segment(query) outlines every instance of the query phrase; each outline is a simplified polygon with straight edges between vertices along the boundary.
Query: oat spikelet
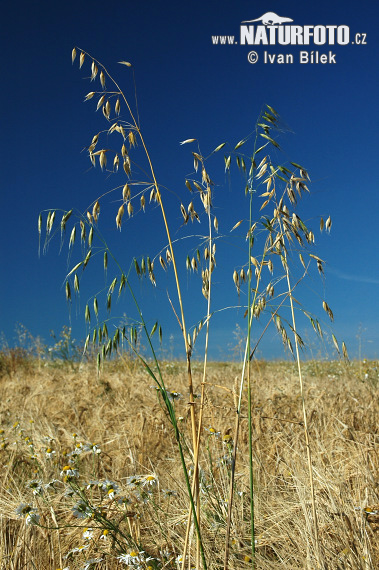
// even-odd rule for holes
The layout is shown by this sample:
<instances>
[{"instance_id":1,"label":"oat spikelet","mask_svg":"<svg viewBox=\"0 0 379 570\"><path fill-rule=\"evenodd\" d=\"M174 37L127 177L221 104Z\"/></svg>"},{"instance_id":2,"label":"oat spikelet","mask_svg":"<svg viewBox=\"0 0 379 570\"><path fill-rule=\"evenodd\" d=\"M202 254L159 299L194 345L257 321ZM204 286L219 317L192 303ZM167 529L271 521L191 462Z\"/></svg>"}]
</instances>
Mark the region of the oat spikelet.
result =
<instances>
[{"instance_id":1,"label":"oat spikelet","mask_svg":"<svg viewBox=\"0 0 379 570\"><path fill-rule=\"evenodd\" d=\"M214 218L214 222L213 222L215 230L216 230L217 233L218 231L218 221L216 215Z\"/></svg>"},{"instance_id":2,"label":"oat spikelet","mask_svg":"<svg viewBox=\"0 0 379 570\"><path fill-rule=\"evenodd\" d=\"M95 222L96 223L97 223L100 212L100 205L98 201L96 201L93 207L92 214L93 218Z\"/></svg>"},{"instance_id":3,"label":"oat spikelet","mask_svg":"<svg viewBox=\"0 0 379 570\"><path fill-rule=\"evenodd\" d=\"M339 354L340 354L339 345L338 347L338 342L334 334L332 334L332 337L333 343L338 353Z\"/></svg>"},{"instance_id":4,"label":"oat spikelet","mask_svg":"<svg viewBox=\"0 0 379 570\"><path fill-rule=\"evenodd\" d=\"M236 270L234 270L233 275L233 280L239 294L240 290L239 281L239 276Z\"/></svg>"},{"instance_id":5,"label":"oat spikelet","mask_svg":"<svg viewBox=\"0 0 379 570\"><path fill-rule=\"evenodd\" d=\"M119 156L116 154L114 159L113 166L114 171L117 172L119 167Z\"/></svg>"},{"instance_id":6,"label":"oat spikelet","mask_svg":"<svg viewBox=\"0 0 379 570\"><path fill-rule=\"evenodd\" d=\"M66 289L65 287L66 293L66 300L69 301L71 300L71 290L70 286L69 281L66 281Z\"/></svg>"},{"instance_id":7,"label":"oat spikelet","mask_svg":"<svg viewBox=\"0 0 379 570\"><path fill-rule=\"evenodd\" d=\"M331 217L329 216L325 224L325 227L326 231L330 232L331 226L332 224Z\"/></svg>"},{"instance_id":8,"label":"oat spikelet","mask_svg":"<svg viewBox=\"0 0 379 570\"><path fill-rule=\"evenodd\" d=\"M188 221L189 217L185 208L183 204L181 204L180 207L182 215L184 219L184 220L185 225Z\"/></svg>"},{"instance_id":9,"label":"oat spikelet","mask_svg":"<svg viewBox=\"0 0 379 570\"><path fill-rule=\"evenodd\" d=\"M131 174L130 161L129 157L127 156L124 158L123 165L124 170L128 177Z\"/></svg>"},{"instance_id":10,"label":"oat spikelet","mask_svg":"<svg viewBox=\"0 0 379 570\"><path fill-rule=\"evenodd\" d=\"M100 153L99 160L100 166L102 170L106 165L107 162L106 153L103 149Z\"/></svg>"},{"instance_id":11,"label":"oat spikelet","mask_svg":"<svg viewBox=\"0 0 379 570\"><path fill-rule=\"evenodd\" d=\"M72 62L73 64L76 57L77 53L76 51L76 48L74 47L72 51Z\"/></svg>"},{"instance_id":12,"label":"oat spikelet","mask_svg":"<svg viewBox=\"0 0 379 570\"><path fill-rule=\"evenodd\" d=\"M161 265L164 270L166 270L167 267L165 262L162 256L159 256L159 260Z\"/></svg>"},{"instance_id":13,"label":"oat spikelet","mask_svg":"<svg viewBox=\"0 0 379 570\"><path fill-rule=\"evenodd\" d=\"M121 226L122 218L124 214L124 205L121 205L118 211L116 218L116 227L121 230Z\"/></svg>"},{"instance_id":14,"label":"oat spikelet","mask_svg":"<svg viewBox=\"0 0 379 570\"><path fill-rule=\"evenodd\" d=\"M119 97L116 101L115 108L115 114L118 115L120 114L120 102Z\"/></svg>"},{"instance_id":15,"label":"oat spikelet","mask_svg":"<svg viewBox=\"0 0 379 570\"><path fill-rule=\"evenodd\" d=\"M343 355L346 360L349 360L349 358L346 346L344 342L342 342L342 349Z\"/></svg>"},{"instance_id":16,"label":"oat spikelet","mask_svg":"<svg viewBox=\"0 0 379 570\"><path fill-rule=\"evenodd\" d=\"M84 62L85 58L85 53L83 52L81 52L79 60L79 69L81 68Z\"/></svg>"},{"instance_id":17,"label":"oat spikelet","mask_svg":"<svg viewBox=\"0 0 379 570\"><path fill-rule=\"evenodd\" d=\"M129 218L130 217L134 214L133 213L134 210L131 202L129 201L127 205L127 210Z\"/></svg>"},{"instance_id":18,"label":"oat spikelet","mask_svg":"<svg viewBox=\"0 0 379 570\"><path fill-rule=\"evenodd\" d=\"M91 81L93 81L96 77L98 72L98 68L95 62L96 61L93 61L91 67L91 73L92 71L91 77Z\"/></svg>"},{"instance_id":19,"label":"oat spikelet","mask_svg":"<svg viewBox=\"0 0 379 570\"><path fill-rule=\"evenodd\" d=\"M142 209L144 213L145 211L145 197L143 194L140 199L140 201L141 209Z\"/></svg>"},{"instance_id":20,"label":"oat spikelet","mask_svg":"<svg viewBox=\"0 0 379 570\"><path fill-rule=\"evenodd\" d=\"M130 131L128 134L128 139L130 147L135 147L136 145L136 139L133 131Z\"/></svg>"},{"instance_id":21,"label":"oat spikelet","mask_svg":"<svg viewBox=\"0 0 379 570\"><path fill-rule=\"evenodd\" d=\"M70 248L74 245L75 241L76 233L76 226L74 226L71 232L69 243L69 248Z\"/></svg>"},{"instance_id":22,"label":"oat spikelet","mask_svg":"<svg viewBox=\"0 0 379 570\"><path fill-rule=\"evenodd\" d=\"M124 201L130 200L131 194L129 185L126 183L123 188L122 196Z\"/></svg>"},{"instance_id":23,"label":"oat spikelet","mask_svg":"<svg viewBox=\"0 0 379 570\"><path fill-rule=\"evenodd\" d=\"M95 94L95 92L89 92L85 97L84 101L86 101L92 98Z\"/></svg>"},{"instance_id":24,"label":"oat spikelet","mask_svg":"<svg viewBox=\"0 0 379 570\"><path fill-rule=\"evenodd\" d=\"M102 70L100 73L100 82L103 89L105 89L105 76Z\"/></svg>"},{"instance_id":25,"label":"oat spikelet","mask_svg":"<svg viewBox=\"0 0 379 570\"><path fill-rule=\"evenodd\" d=\"M97 104L96 111L102 106L105 100L105 95L102 95L99 99L98 103Z\"/></svg>"}]
</instances>

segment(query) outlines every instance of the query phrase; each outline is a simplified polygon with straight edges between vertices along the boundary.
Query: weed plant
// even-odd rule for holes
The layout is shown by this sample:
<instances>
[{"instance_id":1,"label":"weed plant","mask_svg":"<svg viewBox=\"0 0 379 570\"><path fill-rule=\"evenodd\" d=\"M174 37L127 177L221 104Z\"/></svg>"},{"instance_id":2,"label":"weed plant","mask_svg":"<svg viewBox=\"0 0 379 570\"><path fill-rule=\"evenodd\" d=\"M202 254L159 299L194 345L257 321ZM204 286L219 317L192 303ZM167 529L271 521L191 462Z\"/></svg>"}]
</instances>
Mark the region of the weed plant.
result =
<instances>
[{"instance_id":1,"label":"weed plant","mask_svg":"<svg viewBox=\"0 0 379 570\"><path fill-rule=\"evenodd\" d=\"M125 268L111 251L100 230L99 211L106 207L106 194L94 200L90 208L76 219L73 210L63 212L57 229L58 211L49 211L38 219L40 241L45 226L44 251L56 232L63 238L73 219L68 246L70 254L79 240L82 258L67 273L65 288L68 303L78 294L88 265L101 257L108 284L102 294L96 293L85 307L84 315L88 331L83 352L92 347L97 351L97 371L103 379L110 359L117 359L118 352L125 343L139 361L138 373L151 379L170 447L167 461L179 460L183 476L175 472L175 487L163 488L153 463L143 473L137 468L147 460L138 460L125 449L119 460L129 458L129 473L118 480L106 469L101 446L75 434L65 455L54 448L55 436L37 449L34 439L18 421L14 425L16 447L30 448L28 468L23 470L30 500L19 505L17 514L25 519L24 538L12 537L14 546L40 528L50 546L56 535L59 546L50 547L50 557L71 568L115 568L123 565L132 568L193 568L288 567L328 568L337 558L331 553L326 528L323 492L331 501L331 489L320 491L325 482L315 468L314 449L323 438L311 431L304 376L299 353L304 344L297 326L299 310L319 336L323 336L319 320L302 306L293 293L314 268L324 279L324 261L313 251L314 233L297 213L296 204L307 191L310 179L307 169L295 162L278 160L282 127L278 112L267 104L260 113L254 131L232 147L222 142L208 156L204 156L196 139L186 139L181 144L192 145L193 174L184 181L191 200L187 208L178 200L184 225L205 221L207 229L193 255L188 254L185 263L188 272L200 275L200 289L206 301L203 319L188 325L176 247L166 209L166 201L172 197L159 182L140 126L138 112L103 65L83 51L74 49L71 58L81 67L90 61L91 79L99 88L86 94L85 101L95 100L106 121L107 129L94 134L87 151L92 166L108 172L123 182L114 188L120 203L114 212L117 230L136 212L155 204L161 212L155 226L164 228L166 245L141 259L133 258ZM227 174L236 166L242 175L247 212L245 219L237 221L230 232L240 232L247 253L241 265L229 267L239 300L243 295L246 324L242 365L232 385L217 381L217 387L233 397L228 409L221 405L229 426L222 432L210 418L208 404L212 384L208 353L212 316L223 307L212 307L212 282L216 264L216 245L222 237L212 204L218 197L208 166L211 156L225 152L223 168ZM277 512L273 517L261 501L271 487L258 434L263 416L257 412L261 395L260 371L253 359L262 337L274 327L296 363L300 412L289 418L276 419L277 411L266 419L280 423L279 437L298 459L296 477L292 466L274 475L282 480L283 494L290 498L291 507L284 519L295 518L298 523L288 522L285 538L298 553L294 557L263 541L261 516L271 517L273 526L282 527ZM168 366L158 358L153 336L163 342L163 328L157 320L152 327L145 319L132 277L132 270L141 280L147 277L156 288L160 271L171 271L177 297L168 300L183 335L187 390L172 388ZM342 568L363 560L370 566L373 556L367 532L354 530L348 514L350 529ZM133 303L136 317L119 325L111 316L113 298L123 294ZM200 333L204 334L204 355L195 390L193 352ZM82 532L83 542L67 551L62 545L61 534ZM332 336L335 349L347 359L347 349ZM365 505L354 518L373 516ZM326 299L321 304L331 321L334 317ZM330 231L331 219L320 221L320 230ZM138 350L141 335L151 355ZM336 502L332 515L345 518ZM301 539L304 549L300 556L296 542ZM177 511L176 519L168 515L172 505ZM81 412L77 411L77 422L81 426ZM119 62L132 71L130 62ZM52 477L59 464L59 475ZM246 448L248 461L241 451Z\"/></svg>"}]
</instances>

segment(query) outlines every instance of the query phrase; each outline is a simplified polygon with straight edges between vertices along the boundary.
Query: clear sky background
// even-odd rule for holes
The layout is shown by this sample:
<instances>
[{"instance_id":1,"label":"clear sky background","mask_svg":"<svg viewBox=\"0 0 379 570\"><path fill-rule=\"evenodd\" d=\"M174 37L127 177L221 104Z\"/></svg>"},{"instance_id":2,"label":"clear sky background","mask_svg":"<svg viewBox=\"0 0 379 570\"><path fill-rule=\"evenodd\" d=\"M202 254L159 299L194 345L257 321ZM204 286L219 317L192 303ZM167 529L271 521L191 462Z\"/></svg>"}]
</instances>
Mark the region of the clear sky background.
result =
<instances>
[{"instance_id":1,"label":"clear sky background","mask_svg":"<svg viewBox=\"0 0 379 570\"><path fill-rule=\"evenodd\" d=\"M101 87L88 81L88 61L79 72L77 61L71 65L71 51L75 44L103 63L132 99L131 70L116 63L122 59L132 62L136 80L141 124L161 186L167 187L167 212L175 239L182 236L180 201L187 205L191 198L183 182L193 171L191 152L196 146L179 146L179 141L196 137L205 156L224 140L232 146L253 131L258 114L265 102L274 107L290 130L278 139L285 152L278 161L292 160L305 166L312 178L311 193L299 207L300 216L313 228L316 238L315 252L325 261L326 283L314 274L299 296L305 306L327 324L321 303L325 298L334 312L333 334L345 341L352 356L358 356L359 335L363 357L379 358L378 184L376 174L378 159L378 36L379 8L376 2L328 1L307 2L251 1L132 2L128 0L64 2L20 2L2 6L1 47L1 155L2 159L0 224L1 240L0 328L11 345L15 342L15 325L20 322L35 336L41 335L48 343L51 328L58 334L64 324L72 326L75 339L86 337L83 314L86 299L105 286L100 257L88 266L81 282L80 300L67 307L63 285L66 272L81 259L79 245L69 261L67 257L67 238L61 252L59 235L51 242L47 255L38 257L37 217L41 210L55 209L84 211L97 197L123 182L91 167L84 149L98 131L107 127L104 117L95 111L94 100L83 103L85 94ZM213 309L234 305L238 308L222 311L212 321L211 356L230 359L236 322L243 328L244 296L236 296L231 274L247 260L243 232L228 233L234 223L247 215L243 181L237 174L225 175L223 151L209 162L210 175L215 184L214 205L223 237L218 240ZM212 45L212 35L238 35L241 21L254 19L269 11L292 18L297 25L348 25L352 36L365 32L367 45L287 47L271 46ZM126 270L133 255L154 257L165 244L158 208L147 207L147 214L137 213L117 232L114 220L121 199L120 190L101 201L100 229ZM167 299L166 288L174 300L171 271L166 275L156 264L157 288L135 282L137 295L150 326L159 318L163 328L165 346L179 347L180 334ZM185 275L185 257L196 249L196 240L183 240L177 246L189 328L207 312L199 277ZM299 50L336 53L336 64L299 65ZM283 354L273 329L262 346L260 357L278 358ZM271 53L293 53L293 65L263 64L264 49ZM134 311L125 297L113 306L114 323ZM319 217L331 215L333 224L330 236L318 231ZM301 330L309 339L315 357L319 354L310 328ZM206 220L202 214L202 223L192 226L199 235L206 233ZM253 48L261 58L254 66L246 57ZM109 267L108 286L115 273ZM201 344L196 354L201 357Z\"/></svg>"}]
</instances>

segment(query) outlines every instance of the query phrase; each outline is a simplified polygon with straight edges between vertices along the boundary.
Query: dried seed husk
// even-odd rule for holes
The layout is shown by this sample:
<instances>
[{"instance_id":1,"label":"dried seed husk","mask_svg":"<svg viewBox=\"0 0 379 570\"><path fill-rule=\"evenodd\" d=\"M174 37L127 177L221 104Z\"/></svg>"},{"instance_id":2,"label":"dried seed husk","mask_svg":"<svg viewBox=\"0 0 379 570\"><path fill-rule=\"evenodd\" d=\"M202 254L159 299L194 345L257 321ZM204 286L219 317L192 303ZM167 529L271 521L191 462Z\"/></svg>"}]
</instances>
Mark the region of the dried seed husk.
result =
<instances>
[{"instance_id":1,"label":"dried seed husk","mask_svg":"<svg viewBox=\"0 0 379 570\"><path fill-rule=\"evenodd\" d=\"M133 214L134 209L131 202L129 201L127 205L127 209L128 215L130 218Z\"/></svg>"},{"instance_id":2,"label":"dried seed husk","mask_svg":"<svg viewBox=\"0 0 379 570\"><path fill-rule=\"evenodd\" d=\"M118 115L120 114L120 102L119 97L116 101L115 106L115 114Z\"/></svg>"},{"instance_id":3,"label":"dried seed husk","mask_svg":"<svg viewBox=\"0 0 379 570\"><path fill-rule=\"evenodd\" d=\"M113 167L114 171L118 172L119 162L119 157L116 153L113 163Z\"/></svg>"},{"instance_id":4,"label":"dried seed husk","mask_svg":"<svg viewBox=\"0 0 379 570\"><path fill-rule=\"evenodd\" d=\"M128 139L130 147L135 147L136 145L136 140L135 135L133 131L129 131L128 135Z\"/></svg>"},{"instance_id":5,"label":"dried seed husk","mask_svg":"<svg viewBox=\"0 0 379 570\"><path fill-rule=\"evenodd\" d=\"M100 212L100 205L98 201L96 201L93 207L92 214L94 221L97 223Z\"/></svg>"},{"instance_id":6,"label":"dried seed husk","mask_svg":"<svg viewBox=\"0 0 379 570\"><path fill-rule=\"evenodd\" d=\"M96 95L95 91L91 91L84 97L84 101L88 101L95 95Z\"/></svg>"},{"instance_id":7,"label":"dried seed husk","mask_svg":"<svg viewBox=\"0 0 379 570\"><path fill-rule=\"evenodd\" d=\"M347 350L345 343L346 342L342 342L342 351L343 355L346 360L349 360L349 358Z\"/></svg>"},{"instance_id":8,"label":"dried seed husk","mask_svg":"<svg viewBox=\"0 0 379 570\"><path fill-rule=\"evenodd\" d=\"M140 199L141 210L142 209L145 213L145 197L143 194Z\"/></svg>"},{"instance_id":9,"label":"dried seed husk","mask_svg":"<svg viewBox=\"0 0 379 570\"><path fill-rule=\"evenodd\" d=\"M105 76L102 70L100 73L100 82L103 89L105 89Z\"/></svg>"},{"instance_id":10,"label":"dried seed husk","mask_svg":"<svg viewBox=\"0 0 379 570\"><path fill-rule=\"evenodd\" d=\"M124 201L130 200L131 194L130 190L130 186L126 183L123 188L122 196Z\"/></svg>"},{"instance_id":11,"label":"dried seed husk","mask_svg":"<svg viewBox=\"0 0 379 570\"><path fill-rule=\"evenodd\" d=\"M338 353L339 355L340 353L340 352L337 340L334 334L332 332L332 339L335 347Z\"/></svg>"},{"instance_id":12,"label":"dried seed husk","mask_svg":"<svg viewBox=\"0 0 379 570\"><path fill-rule=\"evenodd\" d=\"M122 218L124 214L124 205L122 204L119 209L116 218L116 227L119 229L121 229Z\"/></svg>"},{"instance_id":13,"label":"dried seed husk","mask_svg":"<svg viewBox=\"0 0 379 570\"><path fill-rule=\"evenodd\" d=\"M84 62L85 58L85 53L83 52L81 52L79 60L79 69L81 68Z\"/></svg>"},{"instance_id":14,"label":"dried seed husk","mask_svg":"<svg viewBox=\"0 0 379 570\"><path fill-rule=\"evenodd\" d=\"M225 143L222 143L216 147L213 151L213 153L217 152L222 149L225 145L227 143L223 142Z\"/></svg>"},{"instance_id":15,"label":"dried seed husk","mask_svg":"<svg viewBox=\"0 0 379 570\"><path fill-rule=\"evenodd\" d=\"M130 160L128 156L127 155L124 159L123 166L125 173L129 176L131 173L130 164Z\"/></svg>"},{"instance_id":16,"label":"dried seed husk","mask_svg":"<svg viewBox=\"0 0 379 570\"><path fill-rule=\"evenodd\" d=\"M331 217L329 216L325 224L325 229L330 232L331 226L332 224Z\"/></svg>"},{"instance_id":17,"label":"dried seed husk","mask_svg":"<svg viewBox=\"0 0 379 570\"><path fill-rule=\"evenodd\" d=\"M102 170L106 165L107 161L106 153L103 149L100 153L99 160L100 166Z\"/></svg>"},{"instance_id":18,"label":"dried seed husk","mask_svg":"<svg viewBox=\"0 0 379 570\"><path fill-rule=\"evenodd\" d=\"M243 221L244 220L241 220L235 224L230 231L231 232L239 226Z\"/></svg>"},{"instance_id":19,"label":"dried seed husk","mask_svg":"<svg viewBox=\"0 0 379 570\"><path fill-rule=\"evenodd\" d=\"M95 62L96 61L92 61L91 68L91 81L93 81L96 77L98 72L98 68Z\"/></svg>"},{"instance_id":20,"label":"dried seed husk","mask_svg":"<svg viewBox=\"0 0 379 570\"><path fill-rule=\"evenodd\" d=\"M96 111L104 104L105 99L105 95L102 95L99 100L97 104Z\"/></svg>"},{"instance_id":21,"label":"dried seed husk","mask_svg":"<svg viewBox=\"0 0 379 570\"><path fill-rule=\"evenodd\" d=\"M217 233L218 231L218 221L216 215L214 218L213 225L214 223L214 227L216 231Z\"/></svg>"}]
</instances>

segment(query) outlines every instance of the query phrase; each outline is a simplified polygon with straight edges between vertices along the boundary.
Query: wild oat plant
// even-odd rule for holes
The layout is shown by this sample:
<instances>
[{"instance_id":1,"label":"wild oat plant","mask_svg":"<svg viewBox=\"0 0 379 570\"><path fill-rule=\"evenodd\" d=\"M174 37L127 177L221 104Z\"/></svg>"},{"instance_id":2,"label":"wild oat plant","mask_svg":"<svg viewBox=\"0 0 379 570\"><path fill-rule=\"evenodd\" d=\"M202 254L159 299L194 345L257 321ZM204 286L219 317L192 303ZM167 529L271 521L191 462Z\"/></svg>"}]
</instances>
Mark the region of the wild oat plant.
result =
<instances>
[{"instance_id":1,"label":"wild oat plant","mask_svg":"<svg viewBox=\"0 0 379 570\"><path fill-rule=\"evenodd\" d=\"M193 173L183 180L183 191L188 192L188 206L159 183L140 125L137 103L130 100L102 64L83 51L74 48L71 59L81 68L89 62L94 89L84 97L103 113L105 129L94 134L88 148L90 164L112 176L117 185L95 200L84 214L53 210L40 214L37 230L45 252L56 233L63 241L69 227L68 256L80 255L79 261L71 266L64 283L68 303L78 296L89 263L104 272L107 286L88 301L83 312L88 331L83 352L95 351L98 377L85 376L85 402L70 399L75 430L70 436L68 424L59 429L60 414L50 423L39 417L40 429L36 431L33 417L28 428L18 419L3 437L9 496L2 499L9 518L3 520L3 560L12 568L131 568L138 569L337 568L374 568L377 548L374 538L377 496L372 474L378 459L371 454L376 439L369 439L375 416L357 418L357 430L366 425L359 441L345 422L336 429L344 436L335 449L323 434L337 431L322 402L328 391L320 379L320 392L315 398L316 382L308 390L304 380L310 376L309 367L301 363L300 352L304 345L297 323L305 318L318 336L323 337L321 323L296 300L303 281L318 272L323 280L325 263L314 251L315 234L298 214L297 203L309 189L310 175L302 165L281 159L279 140L283 130L278 112L267 104L262 110L252 133L233 146L222 142L206 156L195 138L180 143L192 146ZM228 268L237 293L227 306L244 307L246 325L241 366L229 365L221 376L216 364L208 363L208 347L213 317L227 307L212 306L212 285L216 268L216 245L221 247L236 235L244 254L239 264ZM163 328L154 316L145 320L135 282L148 278L150 286L158 289L161 272L170 272L175 287L166 300L183 338L184 363L161 360L155 337L163 344ZM115 227L121 231L132 216L153 209L155 230L164 244L156 250L157 239L143 258L131 258L125 267L109 248L101 231L100 212L114 208ZM246 216L224 231L212 208L217 201L217 189L208 167L224 152L223 171L230 177L236 167L240 173L241 199L246 200ZM280 380L254 357L264 335L274 329L295 363L279 370L289 381ZM182 268L199 277L199 288L205 300L202 319L188 323ZM339 374L354 379L345 344L330 335L334 348L346 360L334 365ZM175 199L184 221L174 240L165 206ZM130 318L112 317L113 298L124 296ZM201 364L191 358L202 337L205 346ZM197 243L182 260L179 253L188 238ZM319 301L331 321L334 315L325 298ZM134 73L130 62L119 62L127 71L134 86ZM117 389L108 375L117 371L122 377ZM344 456L347 466L341 483L338 463ZM36 552L44 542L46 559L43 566ZM331 231L331 217L321 221L320 230ZM9 515L13 495L20 497L18 508ZM90 391L97 392L97 402L87 403ZM356 476L361 457L364 476ZM119 393L124 399L120 409L115 405ZM110 191L119 203L109 205ZM97 420L90 425L87 409ZM271 383L275 398L268 398ZM81 373L88 374L90 364ZM131 426L130 409L135 423Z\"/></svg>"}]
</instances>

